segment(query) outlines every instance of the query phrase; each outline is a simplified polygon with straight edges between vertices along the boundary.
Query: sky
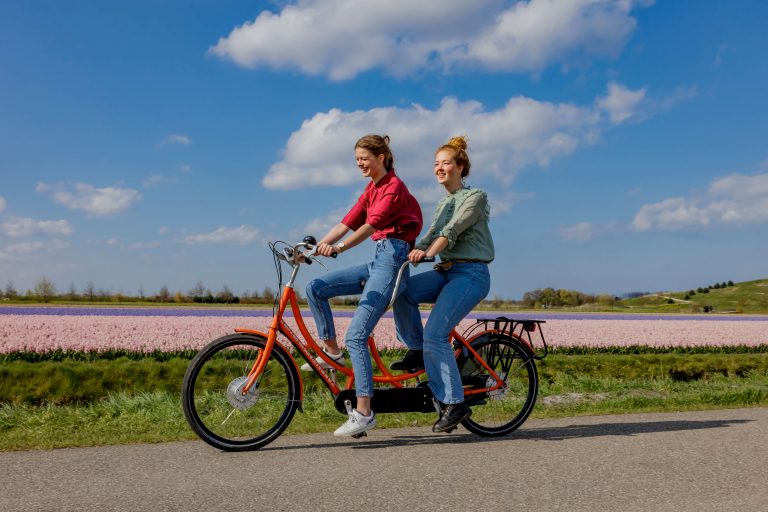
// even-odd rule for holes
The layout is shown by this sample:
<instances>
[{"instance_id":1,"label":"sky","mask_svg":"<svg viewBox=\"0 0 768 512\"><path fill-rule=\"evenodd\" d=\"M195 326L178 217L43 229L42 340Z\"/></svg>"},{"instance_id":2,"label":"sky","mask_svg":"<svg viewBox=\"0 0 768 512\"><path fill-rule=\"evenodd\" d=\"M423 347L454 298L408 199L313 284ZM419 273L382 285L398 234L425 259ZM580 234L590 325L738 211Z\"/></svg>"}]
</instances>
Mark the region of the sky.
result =
<instances>
[{"instance_id":1,"label":"sky","mask_svg":"<svg viewBox=\"0 0 768 512\"><path fill-rule=\"evenodd\" d=\"M427 223L443 193L433 175L434 149L454 135L468 135L472 168L466 184L488 191L496 253L489 297L520 299L526 291L549 287L618 295L636 291L684 290L721 282L768 278L768 40L764 32L768 3L757 0L715 1L624 0L436 1L309 0L289 1L182 0L116 2L1 0L0 5L0 288L10 283L22 293L45 276L62 292L88 285L115 293L153 295L163 286L186 293L199 281L215 293L225 285L237 294L277 286L268 241L299 242L306 234L319 238L343 217L367 183L354 163L354 142L367 133L389 134L397 172L420 202ZM373 249L369 241L326 265L333 269L370 260ZM324 270L315 265L299 273L299 289Z\"/></svg>"}]
</instances>

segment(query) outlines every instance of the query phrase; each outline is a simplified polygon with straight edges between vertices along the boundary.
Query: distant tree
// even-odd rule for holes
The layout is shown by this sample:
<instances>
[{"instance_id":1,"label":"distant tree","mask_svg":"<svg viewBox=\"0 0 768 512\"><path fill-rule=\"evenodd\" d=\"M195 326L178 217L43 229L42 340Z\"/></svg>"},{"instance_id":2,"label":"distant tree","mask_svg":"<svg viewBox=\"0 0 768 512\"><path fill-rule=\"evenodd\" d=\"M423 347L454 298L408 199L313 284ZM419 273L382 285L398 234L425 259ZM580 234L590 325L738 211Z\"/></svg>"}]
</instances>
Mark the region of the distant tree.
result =
<instances>
[{"instance_id":1,"label":"distant tree","mask_svg":"<svg viewBox=\"0 0 768 512\"><path fill-rule=\"evenodd\" d=\"M182 303L187 302L186 298L181 292L177 291L174 295L173 301L176 303Z\"/></svg>"},{"instance_id":2,"label":"distant tree","mask_svg":"<svg viewBox=\"0 0 768 512\"><path fill-rule=\"evenodd\" d=\"M139 286L138 293L138 297L142 302L145 298L145 291L143 287L144 286Z\"/></svg>"},{"instance_id":3,"label":"distant tree","mask_svg":"<svg viewBox=\"0 0 768 512\"><path fill-rule=\"evenodd\" d=\"M71 283L68 289L66 294L66 298L70 301L74 301L78 299L78 296L74 283Z\"/></svg>"},{"instance_id":4,"label":"distant tree","mask_svg":"<svg viewBox=\"0 0 768 512\"><path fill-rule=\"evenodd\" d=\"M691 296L695 295L696 293L697 292L693 290L689 290L688 295Z\"/></svg>"},{"instance_id":5,"label":"distant tree","mask_svg":"<svg viewBox=\"0 0 768 512\"><path fill-rule=\"evenodd\" d=\"M46 303L50 301L56 294L56 289L53 283L46 278L47 277L43 277L37 281L33 289L34 296Z\"/></svg>"},{"instance_id":6,"label":"distant tree","mask_svg":"<svg viewBox=\"0 0 768 512\"><path fill-rule=\"evenodd\" d=\"M12 281L8 281L5 287L4 296L7 298L12 300L18 297L18 292L14 285Z\"/></svg>"},{"instance_id":7,"label":"distant tree","mask_svg":"<svg viewBox=\"0 0 768 512\"><path fill-rule=\"evenodd\" d=\"M727 286L734 286L734 285L733 281L729 280L727 283Z\"/></svg>"},{"instance_id":8,"label":"distant tree","mask_svg":"<svg viewBox=\"0 0 768 512\"><path fill-rule=\"evenodd\" d=\"M715 283L712 287L714 289L718 289L720 288L720 284L719 283Z\"/></svg>"},{"instance_id":9,"label":"distant tree","mask_svg":"<svg viewBox=\"0 0 768 512\"><path fill-rule=\"evenodd\" d=\"M264 302L269 303L273 302L275 298L275 293L271 287L267 286L266 286L262 292L261 296L264 301Z\"/></svg>"},{"instance_id":10,"label":"distant tree","mask_svg":"<svg viewBox=\"0 0 768 512\"><path fill-rule=\"evenodd\" d=\"M233 303L234 295L228 286L224 285L217 295L218 301L222 303L228 304Z\"/></svg>"},{"instance_id":11,"label":"distant tree","mask_svg":"<svg viewBox=\"0 0 768 512\"><path fill-rule=\"evenodd\" d=\"M171 295L169 290L167 286L163 285L160 289L157 296L157 300L160 302L169 302L171 298Z\"/></svg>"},{"instance_id":12,"label":"distant tree","mask_svg":"<svg viewBox=\"0 0 768 512\"><path fill-rule=\"evenodd\" d=\"M722 282L720 285L721 288L726 288L728 286L726 282Z\"/></svg>"},{"instance_id":13,"label":"distant tree","mask_svg":"<svg viewBox=\"0 0 768 512\"><path fill-rule=\"evenodd\" d=\"M189 295L193 298L193 302L195 298L201 298L205 296L206 289L202 281L198 280L194 287L190 290Z\"/></svg>"},{"instance_id":14,"label":"distant tree","mask_svg":"<svg viewBox=\"0 0 768 512\"><path fill-rule=\"evenodd\" d=\"M705 293L705 294L709 293L709 288L703 288L701 292L701 293Z\"/></svg>"},{"instance_id":15,"label":"distant tree","mask_svg":"<svg viewBox=\"0 0 768 512\"><path fill-rule=\"evenodd\" d=\"M600 305L605 307L606 306L613 306L615 303L615 298L611 295L606 294L602 294L597 296L597 300Z\"/></svg>"},{"instance_id":16,"label":"distant tree","mask_svg":"<svg viewBox=\"0 0 768 512\"><path fill-rule=\"evenodd\" d=\"M95 286L93 282L94 281L89 281L83 291L83 295L92 303L94 302L95 296Z\"/></svg>"}]
</instances>

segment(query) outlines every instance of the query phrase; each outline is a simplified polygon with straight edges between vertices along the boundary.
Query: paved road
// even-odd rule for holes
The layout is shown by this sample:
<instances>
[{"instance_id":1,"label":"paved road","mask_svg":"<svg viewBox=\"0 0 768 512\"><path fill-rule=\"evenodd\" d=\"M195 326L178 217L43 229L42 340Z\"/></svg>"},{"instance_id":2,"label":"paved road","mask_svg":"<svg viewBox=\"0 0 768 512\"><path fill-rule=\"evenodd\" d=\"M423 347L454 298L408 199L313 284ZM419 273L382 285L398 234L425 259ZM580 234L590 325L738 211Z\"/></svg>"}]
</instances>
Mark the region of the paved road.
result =
<instances>
[{"instance_id":1,"label":"paved road","mask_svg":"<svg viewBox=\"0 0 768 512\"><path fill-rule=\"evenodd\" d=\"M0 511L186 511L195 510L300 511L392 510L405 511L620 511L768 511L768 407L700 412L606 416L528 421L522 429L503 439L481 439L462 430L437 436L425 428L375 430L364 440L335 439L329 434L284 436L258 453L222 453L200 442L0 453Z\"/></svg>"}]
</instances>

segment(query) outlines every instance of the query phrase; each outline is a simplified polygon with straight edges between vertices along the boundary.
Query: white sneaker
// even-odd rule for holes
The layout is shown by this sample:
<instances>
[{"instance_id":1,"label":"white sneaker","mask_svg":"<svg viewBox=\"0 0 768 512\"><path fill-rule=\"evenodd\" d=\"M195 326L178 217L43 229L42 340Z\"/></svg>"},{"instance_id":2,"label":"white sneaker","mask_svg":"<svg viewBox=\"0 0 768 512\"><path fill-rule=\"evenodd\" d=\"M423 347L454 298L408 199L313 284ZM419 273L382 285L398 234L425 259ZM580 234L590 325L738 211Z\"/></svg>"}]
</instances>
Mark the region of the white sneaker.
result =
<instances>
[{"instance_id":1,"label":"white sneaker","mask_svg":"<svg viewBox=\"0 0 768 512\"><path fill-rule=\"evenodd\" d=\"M376 427L375 413L372 410L370 416L364 416L355 409L348 415L348 419L345 423L335 430L334 435L337 437L352 436L360 434Z\"/></svg>"},{"instance_id":2,"label":"white sneaker","mask_svg":"<svg viewBox=\"0 0 768 512\"><path fill-rule=\"evenodd\" d=\"M336 355L330 354L323 349L323 351L328 357L341 366L345 366L346 362L342 351ZM327 369L332 369L333 367L328 363L320 356L316 356L315 360L322 368ZM314 371L313 367L307 362L302 365L300 369L305 372L309 372Z\"/></svg>"}]
</instances>

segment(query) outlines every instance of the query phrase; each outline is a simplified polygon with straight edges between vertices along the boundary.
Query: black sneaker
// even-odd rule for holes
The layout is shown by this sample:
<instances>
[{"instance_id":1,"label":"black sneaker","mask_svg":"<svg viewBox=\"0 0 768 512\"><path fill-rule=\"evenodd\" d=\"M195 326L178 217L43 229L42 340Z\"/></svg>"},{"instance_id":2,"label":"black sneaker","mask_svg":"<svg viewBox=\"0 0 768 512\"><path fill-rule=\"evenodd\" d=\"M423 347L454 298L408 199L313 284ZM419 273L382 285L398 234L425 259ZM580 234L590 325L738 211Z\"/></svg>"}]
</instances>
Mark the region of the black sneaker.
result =
<instances>
[{"instance_id":1,"label":"black sneaker","mask_svg":"<svg viewBox=\"0 0 768 512\"><path fill-rule=\"evenodd\" d=\"M423 350L410 350L410 348L402 359L394 362L390 366L390 370L401 371L405 371L412 373L423 369L424 367Z\"/></svg>"},{"instance_id":2,"label":"black sneaker","mask_svg":"<svg viewBox=\"0 0 768 512\"><path fill-rule=\"evenodd\" d=\"M472 410L463 403L458 404L451 404L444 407L439 419L433 426L433 432L449 432L455 429L457 425L471 416Z\"/></svg>"}]
</instances>

